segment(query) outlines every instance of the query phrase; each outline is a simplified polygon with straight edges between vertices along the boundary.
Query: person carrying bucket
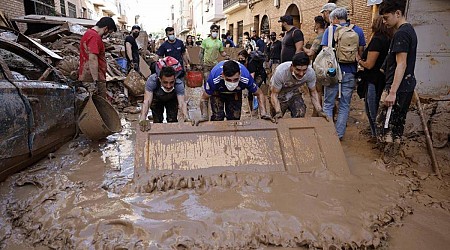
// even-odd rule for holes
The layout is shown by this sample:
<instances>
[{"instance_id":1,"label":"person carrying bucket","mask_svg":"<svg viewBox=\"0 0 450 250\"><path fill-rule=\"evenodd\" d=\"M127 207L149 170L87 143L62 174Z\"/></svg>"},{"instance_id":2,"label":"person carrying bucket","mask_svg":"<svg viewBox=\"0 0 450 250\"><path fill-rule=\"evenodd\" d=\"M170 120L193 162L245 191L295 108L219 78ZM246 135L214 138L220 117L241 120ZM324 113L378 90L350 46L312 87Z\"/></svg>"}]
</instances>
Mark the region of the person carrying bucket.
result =
<instances>
[{"instance_id":1,"label":"person carrying bucket","mask_svg":"<svg viewBox=\"0 0 450 250\"><path fill-rule=\"evenodd\" d=\"M178 122L177 116L179 107L181 109L184 119L183 121L190 121L185 100L185 87L183 81L176 76L181 72L182 67L177 60L171 57L166 57L165 60L161 59L157 62L156 70L157 72L151 75L146 82L143 106L139 121L140 130L144 132L150 130L150 122L147 117L149 106L152 111L154 123L163 123L163 118L164 108L166 111L166 118L168 123ZM169 60L172 63L176 61L176 64L168 64Z\"/></svg>"}]
</instances>

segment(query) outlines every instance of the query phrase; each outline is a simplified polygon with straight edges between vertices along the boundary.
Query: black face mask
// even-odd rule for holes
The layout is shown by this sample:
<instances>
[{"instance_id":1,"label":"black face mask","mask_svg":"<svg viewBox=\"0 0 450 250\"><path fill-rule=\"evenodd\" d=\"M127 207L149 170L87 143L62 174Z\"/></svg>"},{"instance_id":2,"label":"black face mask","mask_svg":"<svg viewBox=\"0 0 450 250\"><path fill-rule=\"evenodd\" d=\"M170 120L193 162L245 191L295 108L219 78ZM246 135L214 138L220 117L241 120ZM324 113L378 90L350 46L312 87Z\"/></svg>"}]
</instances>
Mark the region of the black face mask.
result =
<instances>
[{"instance_id":1,"label":"black face mask","mask_svg":"<svg viewBox=\"0 0 450 250\"><path fill-rule=\"evenodd\" d=\"M284 25L282 25L282 31L286 31L286 29Z\"/></svg>"},{"instance_id":2,"label":"black face mask","mask_svg":"<svg viewBox=\"0 0 450 250\"><path fill-rule=\"evenodd\" d=\"M270 37L270 40L275 41L276 39L276 37Z\"/></svg>"},{"instance_id":3,"label":"black face mask","mask_svg":"<svg viewBox=\"0 0 450 250\"><path fill-rule=\"evenodd\" d=\"M136 38L139 36L139 32L133 32L132 35L135 39Z\"/></svg>"},{"instance_id":4,"label":"black face mask","mask_svg":"<svg viewBox=\"0 0 450 250\"><path fill-rule=\"evenodd\" d=\"M238 60L239 63L244 64L246 63L246 60Z\"/></svg>"}]
</instances>

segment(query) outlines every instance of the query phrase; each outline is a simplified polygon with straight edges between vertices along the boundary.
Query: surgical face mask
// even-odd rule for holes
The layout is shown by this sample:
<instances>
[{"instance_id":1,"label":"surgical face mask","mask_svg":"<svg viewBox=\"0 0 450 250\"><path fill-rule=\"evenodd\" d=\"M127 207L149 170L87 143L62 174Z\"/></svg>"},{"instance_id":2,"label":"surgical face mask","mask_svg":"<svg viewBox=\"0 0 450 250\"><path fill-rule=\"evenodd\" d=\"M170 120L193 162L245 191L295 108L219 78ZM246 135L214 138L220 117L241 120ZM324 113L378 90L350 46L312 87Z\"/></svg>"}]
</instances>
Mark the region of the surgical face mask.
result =
<instances>
[{"instance_id":1,"label":"surgical face mask","mask_svg":"<svg viewBox=\"0 0 450 250\"><path fill-rule=\"evenodd\" d=\"M218 34L218 32L212 32L211 35L213 38L217 38Z\"/></svg>"},{"instance_id":2,"label":"surgical face mask","mask_svg":"<svg viewBox=\"0 0 450 250\"><path fill-rule=\"evenodd\" d=\"M292 72L292 76L297 80L301 80L303 78L298 78L294 72Z\"/></svg>"},{"instance_id":3,"label":"surgical face mask","mask_svg":"<svg viewBox=\"0 0 450 250\"><path fill-rule=\"evenodd\" d=\"M139 36L139 32L133 32L132 35L135 39L136 38Z\"/></svg>"},{"instance_id":4,"label":"surgical face mask","mask_svg":"<svg viewBox=\"0 0 450 250\"><path fill-rule=\"evenodd\" d=\"M173 92L174 88L173 86L171 89L166 89L165 87L161 86L161 88L165 93L169 93Z\"/></svg>"},{"instance_id":5,"label":"surgical face mask","mask_svg":"<svg viewBox=\"0 0 450 250\"><path fill-rule=\"evenodd\" d=\"M239 81L234 83L235 82L231 82L225 81L225 84L228 90L232 91L236 89L239 83Z\"/></svg>"},{"instance_id":6,"label":"surgical face mask","mask_svg":"<svg viewBox=\"0 0 450 250\"><path fill-rule=\"evenodd\" d=\"M168 39L172 41L176 40L175 39L175 35L171 34L173 35L168 35Z\"/></svg>"}]
</instances>

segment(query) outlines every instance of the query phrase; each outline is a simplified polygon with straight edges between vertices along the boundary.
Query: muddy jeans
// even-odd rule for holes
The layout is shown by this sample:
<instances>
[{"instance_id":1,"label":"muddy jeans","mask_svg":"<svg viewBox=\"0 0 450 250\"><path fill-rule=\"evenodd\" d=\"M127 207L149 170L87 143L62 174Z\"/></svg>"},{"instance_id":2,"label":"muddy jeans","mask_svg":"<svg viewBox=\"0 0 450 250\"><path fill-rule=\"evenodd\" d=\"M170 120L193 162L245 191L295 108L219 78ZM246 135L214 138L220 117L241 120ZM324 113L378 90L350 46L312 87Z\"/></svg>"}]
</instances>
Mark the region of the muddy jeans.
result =
<instances>
[{"instance_id":1,"label":"muddy jeans","mask_svg":"<svg viewBox=\"0 0 450 250\"><path fill-rule=\"evenodd\" d=\"M153 118L153 122L156 123L162 123L164 118L163 117L164 109L166 109L166 118L168 123L171 123L178 122L177 118L178 112L178 102L177 98L173 98L172 100L164 102L156 98L154 98L150 107L152 111Z\"/></svg>"},{"instance_id":2,"label":"muddy jeans","mask_svg":"<svg viewBox=\"0 0 450 250\"><path fill-rule=\"evenodd\" d=\"M282 102L280 100L280 105L282 114L284 115L284 114L288 109L291 113L291 117L294 118L298 118L305 117L306 110L306 106L302 97L302 95L299 91L298 93L293 95L288 101Z\"/></svg>"},{"instance_id":3,"label":"muddy jeans","mask_svg":"<svg viewBox=\"0 0 450 250\"><path fill-rule=\"evenodd\" d=\"M221 93L215 92L210 98L211 107L212 111L211 121L223 121L225 117L229 120L239 120L241 115L242 101L242 91L234 93Z\"/></svg>"},{"instance_id":4,"label":"muddy jeans","mask_svg":"<svg viewBox=\"0 0 450 250\"><path fill-rule=\"evenodd\" d=\"M380 141L384 141L385 140L384 136L387 134L392 134L392 139L400 139L403 134L406 117L412 98L414 92L397 92L396 96L396 100L392 110L389 122L389 125L387 129L384 128L385 121L388 107L384 105L384 101L387 96L389 92L389 88L386 88L381 97L380 103L380 107L378 113L376 121L377 125L377 135Z\"/></svg>"},{"instance_id":5,"label":"muddy jeans","mask_svg":"<svg viewBox=\"0 0 450 250\"><path fill-rule=\"evenodd\" d=\"M89 91L93 93L94 95L98 95L106 99L107 99L107 91L106 82L102 81L98 81L96 86L95 83L96 82L83 82L82 85L84 87Z\"/></svg>"},{"instance_id":6,"label":"muddy jeans","mask_svg":"<svg viewBox=\"0 0 450 250\"><path fill-rule=\"evenodd\" d=\"M206 83L207 79L208 81L209 75L214 66L209 66L205 65L204 64L203 69L204 83Z\"/></svg>"}]
</instances>

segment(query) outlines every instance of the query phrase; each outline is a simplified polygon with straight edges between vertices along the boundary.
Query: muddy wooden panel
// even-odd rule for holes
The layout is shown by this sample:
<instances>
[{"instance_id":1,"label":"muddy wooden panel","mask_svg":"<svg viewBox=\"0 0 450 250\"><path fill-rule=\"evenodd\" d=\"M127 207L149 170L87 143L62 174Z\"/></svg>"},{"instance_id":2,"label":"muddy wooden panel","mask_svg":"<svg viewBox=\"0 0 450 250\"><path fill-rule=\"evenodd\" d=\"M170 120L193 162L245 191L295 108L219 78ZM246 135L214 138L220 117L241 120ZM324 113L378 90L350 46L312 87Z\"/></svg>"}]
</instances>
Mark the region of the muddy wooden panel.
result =
<instances>
[{"instance_id":1,"label":"muddy wooden panel","mask_svg":"<svg viewBox=\"0 0 450 250\"><path fill-rule=\"evenodd\" d=\"M192 47L186 48L190 58L191 64L195 64L196 65L200 64L199 56L200 50L201 47L197 46Z\"/></svg>"},{"instance_id":2,"label":"muddy wooden panel","mask_svg":"<svg viewBox=\"0 0 450 250\"><path fill-rule=\"evenodd\" d=\"M277 124L262 120L210 122L204 123L197 127L193 126L188 123L166 124L153 124L151 131L146 133L138 132L136 147L136 166L135 173L137 178L145 177L152 173L163 172L181 172L185 175L216 174L225 171L250 172L282 172L287 171L294 174L311 173L316 170L330 170L333 174L342 176L350 174L348 168L347 163L335 131L333 123L326 122L321 118L305 118L303 119L283 119Z\"/></svg>"}]
</instances>

